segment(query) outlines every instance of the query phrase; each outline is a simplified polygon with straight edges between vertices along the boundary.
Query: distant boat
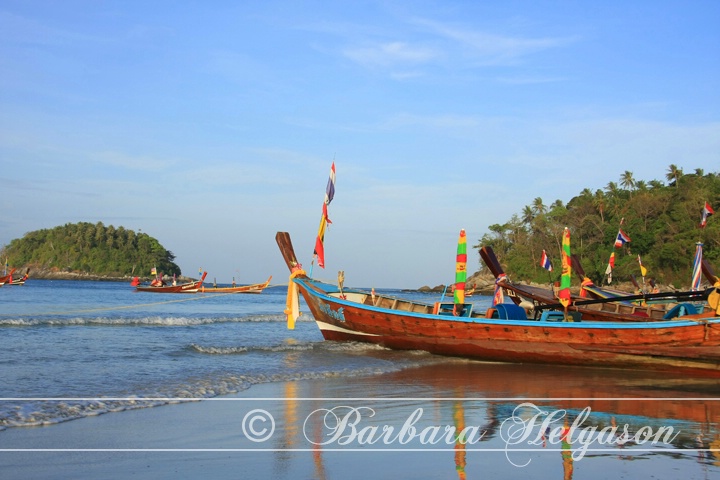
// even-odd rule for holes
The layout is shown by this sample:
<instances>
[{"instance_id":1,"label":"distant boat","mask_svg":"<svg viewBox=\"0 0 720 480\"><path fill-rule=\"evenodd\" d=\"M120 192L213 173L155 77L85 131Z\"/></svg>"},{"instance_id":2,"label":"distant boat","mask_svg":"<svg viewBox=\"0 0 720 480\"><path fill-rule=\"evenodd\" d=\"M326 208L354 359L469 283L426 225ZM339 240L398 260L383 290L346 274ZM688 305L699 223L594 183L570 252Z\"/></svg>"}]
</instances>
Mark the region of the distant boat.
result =
<instances>
[{"instance_id":1,"label":"distant boat","mask_svg":"<svg viewBox=\"0 0 720 480\"><path fill-rule=\"evenodd\" d=\"M276 239L284 259L291 272L287 307L289 326L293 325L298 308L293 290L302 294L325 340L367 342L398 350L423 350L431 353L490 361L646 369L671 372L675 375L688 375L720 378L720 317L716 315L691 315L665 320L654 320L638 318L634 321L587 320L575 321L562 311L547 311L539 318L528 318L522 308L513 304L500 304L484 312L473 312L473 304L427 304L356 289L343 288L341 281L337 286L310 279L297 261L288 232L278 232Z\"/></svg>"},{"instance_id":2,"label":"distant boat","mask_svg":"<svg viewBox=\"0 0 720 480\"><path fill-rule=\"evenodd\" d=\"M10 282L6 283L9 285L18 285L16 286L24 285L26 281L29 277L29 273L30 269L28 268L23 276L19 278L12 278Z\"/></svg>"},{"instance_id":3,"label":"distant boat","mask_svg":"<svg viewBox=\"0 0 720 480\"><path fill-rule=\"evenodd\" d=\"M12 278L13 274L16 270L14 267L10 272L10 273L4 276L0 277L0 286L1 286L12 281Z\"/></svg>"},{"instance_id":4,"label":"distant boat","mask_svg":"<svg viewBox=\"0 0 720 480\"><path fill-rule=\"evenodd\" d=\"M161 285L157 286L147 285L136 285L136 291L159 293L196 293L202 286L208 272L204 272L200 280L176 285Z\"/></svg>"},{"instance_id":5,"label":"distant boat","mask_svg":"<svg viewBox=\"0 0 720 480\"><path fill-rule=\"evenodd\" d=\"M230 287L207 287L203 285L198 291L200 293L241 293L256 294L261 293L266 288L267 288L273 276L270 276L265 282L256 284Z\"/></svg>"}]
</instances>

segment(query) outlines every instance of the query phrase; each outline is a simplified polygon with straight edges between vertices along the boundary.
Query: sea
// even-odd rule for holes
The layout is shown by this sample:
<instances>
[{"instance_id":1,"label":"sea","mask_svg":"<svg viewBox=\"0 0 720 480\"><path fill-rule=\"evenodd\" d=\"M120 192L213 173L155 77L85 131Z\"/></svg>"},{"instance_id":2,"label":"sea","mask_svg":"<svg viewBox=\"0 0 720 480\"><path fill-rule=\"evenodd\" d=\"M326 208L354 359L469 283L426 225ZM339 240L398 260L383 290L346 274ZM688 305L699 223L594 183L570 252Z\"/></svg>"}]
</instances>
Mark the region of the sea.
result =
<instances>
[{"instance_id":1,"label":"sea","mask_svg":"<svg viewBox=\"0 0 720 480\"><path fill-rule=\"evenodd\" d=\"M117 398L121 400L49 402L26 400L0 402L0 428L47 425L112 411L159 406L166 401L136 403L125 399L133 397L173 398L207 398L236 393L262 383L341 376L351 377L390 372L434 362L439 358L419 352L394 352L370 344L325 342L303 301L296 329L288 330L284 313L287 286L271 286L259 294L168 294L137 292L128 283L30 279L25 285L0 287L0 367L2 374L0 397L24 399L65 398ZM432 302L440 297L421 293L382 290L386 293ZM489 303L489 297L481 297L478 304Z\"/></svg>"},{"instance_id":2,"label":"sea","mask_svg":"<svg viewBox=\"0 0 720 480\"><path fill-rule=\"evenodd\" d=\"M135 291L128 283L29 279L25 285L0 287L0 467L13 478L178 478L176 453L88 452L73 457L56 451L57 430L60 434L70 446L117 445L134 448L141 440L154 447L160 437L163 447L220 446L220 454L188 449L185 466L200 477L235 478L239 467L251 478L388 478L518 478L612 479L625 478L720 478L720 381L613 369L491 363L444 357L417 351L395 351L364 343L324 341L304 302L294 330L288 330L284 313L287 285L273 285L258 294L161 294ZM264 446L248 440L252 431L223 427L233 415L212 420L222 409L218 400L262 397L252 412L271 412L286 435L272 448L249 454L223 451L228 443L252 449ZM311 438L322 438L332 413L337 431L342 408L366 422L385 422L384 430L370 428L323 443L323 460ZM474 445L451 446L449 452L431 441L438 432L431 424L466 425L481 425L473 432L481 441ZM440 300L440 294L378 288L380 293L431 303ZM554 418L554 423L578 423L572 442L542 422ZM187 425L161 424L177 406L188 406ZM325 412L316 437L303 433L319 410ZM493 298L478 295L468 298L476 311L489 308ZM378 458L354 452L370 452L384 441ZM370 437L392 429L379 443L369 442ZM134 425L147 434L120 434ZM100 438L93 425L104 425L107 436ZM520 438L532 429L542 433L536 438ZM50 446L53 453L37 453L33 448ZM194 441L192 427L204 428ZM552 448L558 453L549 456L540 451ZM279 401L282 395L297 401Z\"/></svg>"}]
</instances>

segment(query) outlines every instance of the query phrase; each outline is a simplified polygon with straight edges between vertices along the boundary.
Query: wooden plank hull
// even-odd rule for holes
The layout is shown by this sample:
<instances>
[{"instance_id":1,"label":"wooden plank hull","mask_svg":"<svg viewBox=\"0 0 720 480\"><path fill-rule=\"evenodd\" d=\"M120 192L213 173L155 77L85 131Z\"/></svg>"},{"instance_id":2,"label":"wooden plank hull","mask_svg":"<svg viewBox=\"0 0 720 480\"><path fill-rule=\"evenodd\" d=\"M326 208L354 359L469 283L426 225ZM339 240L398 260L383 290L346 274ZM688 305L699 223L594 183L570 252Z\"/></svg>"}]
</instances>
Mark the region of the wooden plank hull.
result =
<instances>
[{"instance_id":1,"label":"wooden plank hull","mask_svg":"<svg viewBox=\"0 0 720 480\"><path fill-rule=\"evenodd\" d=\"M269 286L272 276L270 276L266 282L262 283L232 287L207 287L203 285L198 291L201 293L240 293L257 294L262 293L263 290Z\"/></svg>"},{"instance_id":2,"label":"wooden plank hull","mask_svg":"<svg viewBox=\"0 0 720 480\"><path fill-rule=\"evenodd\" d=\"M418 312L404 312L341 299L323 289L322 285L306 278L295 279L325 339L337 341L356 341L374 343L388 348L406 350L421 350L436 354L505 362L537 363L667 370L680 374L720 377L720 317L701 321L685 320L628 323L624 322L542 322L535 320L506 320L477 317L466 318Z\"/></svg>"}]
</instances>

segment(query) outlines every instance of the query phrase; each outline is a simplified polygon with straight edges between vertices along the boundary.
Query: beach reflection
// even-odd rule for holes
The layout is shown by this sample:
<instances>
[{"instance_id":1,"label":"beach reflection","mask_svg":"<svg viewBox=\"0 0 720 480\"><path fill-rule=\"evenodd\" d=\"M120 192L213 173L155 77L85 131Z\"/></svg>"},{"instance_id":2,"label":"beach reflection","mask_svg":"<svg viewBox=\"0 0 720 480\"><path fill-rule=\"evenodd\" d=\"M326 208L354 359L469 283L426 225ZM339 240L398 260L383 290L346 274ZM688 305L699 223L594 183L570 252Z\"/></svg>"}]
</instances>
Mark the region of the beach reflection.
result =
<instances>
[{"instance_id":1,"label":"beach reflection","mask_svg":"<svg viewBox=\"0 0 720 480\"><path fill-rule=\"evenodd\" d=\"M387 451L394 456L409 458L424 446L435 455L452 454L445 467L460 479L487 478L485 470L507 465L521 475L543 473L543 478L584 479L605 478L601 473L577 475L578 464L593 463L602 473L604 466L621 461L624 468L632 470L635 464L646 473L662 477L667 462L693 461L714 473L719 473L720 430L720 384L717 380L678 378L632 371L515 365L450 360L441 363L374 376L353 378L346 381L309 381L309 391L299 392L288 383L285 390L288 397L306 396L316 400L286 403L287 445L310 447L315 468L314 478L336 478L328 474L343 450ZM538 441L525 449L509 444L503 433L507 420L514 417L524 422L538 413L518 407L525 404L543 412L563 411L563 419L538 432ZM343 446L332 440L332 429L325 417L310 414L316 411L325 411L340 405L372 410L373 414L360 419L361 412L356 415L358 436L354 439L346 431L343 439L351 441ZM407 443L399 442L398 434L403 422L420 410L423 418L415 424L416 438ZM431 428L446 425L457 435L451 444L422 444L432 437ZM364 468L371 454L355 453L351 456ZM475 442L467 442L467 433L483 433ZM599 436L599 444L587 442L590 434ZM662 459L664 463L640 462L635 460ZM589 430L582 436L579 426ZM655 438L662 440L657 444L649 444ZM298 437L290 441L290 433Z\"/></svg>"}]
</instances>

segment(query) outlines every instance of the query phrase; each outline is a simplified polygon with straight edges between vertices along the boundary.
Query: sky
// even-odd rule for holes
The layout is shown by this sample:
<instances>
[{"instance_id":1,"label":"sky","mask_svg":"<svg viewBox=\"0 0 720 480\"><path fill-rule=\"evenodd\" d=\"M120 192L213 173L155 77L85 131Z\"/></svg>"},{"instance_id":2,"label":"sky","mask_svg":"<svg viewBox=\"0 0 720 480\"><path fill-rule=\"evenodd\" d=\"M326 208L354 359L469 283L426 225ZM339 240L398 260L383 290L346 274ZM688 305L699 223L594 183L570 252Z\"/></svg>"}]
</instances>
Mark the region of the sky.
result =
<instances>
[{"instance_id":1,"label":"sky","mask_svg":"<svg viewBox=\"0 0 720 480\"><path fill-rule=\"evenodd\" d=\"M539 196L547 206L557 200L566 203L585 188L602 189L629 170L636 180L662 180L673 163L687 172L720 170L720 1L457 1L453 0L313 1L68 1L1 0L0 9L0 247L32 231L77 222L101 223L151 234L172 254L185 275L196 276L201 268L220 283L257 283L273 274L273 285L287 282L288 273L275 242L276 231L289 231L300 263L314 277L335 282L341 269L347 286L409 288L453 283L458 231L467 230L470 274L480 268L476 246L490 225L506 222ZM331 162L336 164L336 193L328 209L331 222L325 238L325 270L311 262Z\"/></svg>"}]
</instances>

